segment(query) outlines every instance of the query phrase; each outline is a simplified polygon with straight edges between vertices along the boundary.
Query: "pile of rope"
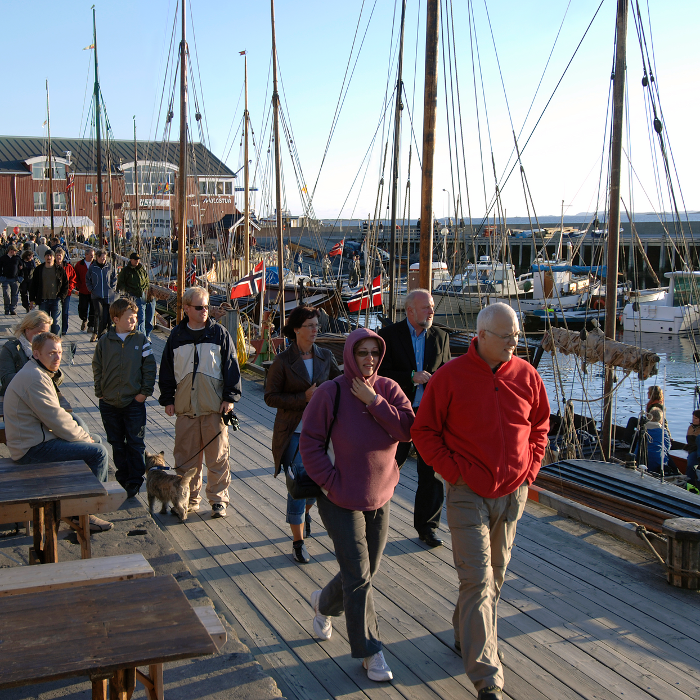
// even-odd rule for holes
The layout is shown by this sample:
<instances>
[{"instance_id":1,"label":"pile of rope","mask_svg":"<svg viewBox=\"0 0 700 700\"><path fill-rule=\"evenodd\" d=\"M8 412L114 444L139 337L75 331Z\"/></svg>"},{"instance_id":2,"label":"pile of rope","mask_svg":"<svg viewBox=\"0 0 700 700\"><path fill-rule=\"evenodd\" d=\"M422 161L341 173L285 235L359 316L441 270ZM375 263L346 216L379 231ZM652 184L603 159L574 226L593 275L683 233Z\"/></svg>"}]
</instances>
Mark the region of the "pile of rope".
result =
<instances>
[{"instance_id":1,"label":"pile of rope","mask_svg":"<svg viewBox=\"0 0 700 700\"><path fill-rule=\"evenodd\" d=\"M644 380L657 373L658 369L659 357L656 353L607 338L600 328L596 328L589 331L584 330L580 332L572 331L561 328L552 328L543 336L542 347L545 351L551 352L555 349L565 355L577 355L589 363L602 362L607 365L618 367L635 372Z\"/></svg>"}]
</instances>

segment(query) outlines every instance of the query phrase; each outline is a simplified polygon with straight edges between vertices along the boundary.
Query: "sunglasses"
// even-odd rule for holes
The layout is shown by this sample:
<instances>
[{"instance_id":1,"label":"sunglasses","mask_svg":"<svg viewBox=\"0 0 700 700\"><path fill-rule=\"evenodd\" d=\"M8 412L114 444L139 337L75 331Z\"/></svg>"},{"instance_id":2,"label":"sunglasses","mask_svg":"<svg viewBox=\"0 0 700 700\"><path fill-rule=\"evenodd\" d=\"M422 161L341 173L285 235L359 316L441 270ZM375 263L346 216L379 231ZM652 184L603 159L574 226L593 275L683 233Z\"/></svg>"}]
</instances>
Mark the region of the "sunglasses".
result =
<instances>
[{"instance_id":1,"label":"sunglasses","mask_svg":"<svg viewBox=\"0 0 700 700\"><path fill-rule=\"evenodd\" d=\"M355 353L356 356L363 359L370 355L375 359L379 359L381 357L381 353L378 351L366 351L362 350Z\"/></svg>"},{"instance_id":2,"label":"sunglasses","mask_svg":"<svg viewBox=\"0 0 700 700\"><path fill-rule=\"evenodd\" d=\"M207 310L209 309L209 305L189 305L190 307L191 308L197 311Z\"/></svg>"}]
</instances>

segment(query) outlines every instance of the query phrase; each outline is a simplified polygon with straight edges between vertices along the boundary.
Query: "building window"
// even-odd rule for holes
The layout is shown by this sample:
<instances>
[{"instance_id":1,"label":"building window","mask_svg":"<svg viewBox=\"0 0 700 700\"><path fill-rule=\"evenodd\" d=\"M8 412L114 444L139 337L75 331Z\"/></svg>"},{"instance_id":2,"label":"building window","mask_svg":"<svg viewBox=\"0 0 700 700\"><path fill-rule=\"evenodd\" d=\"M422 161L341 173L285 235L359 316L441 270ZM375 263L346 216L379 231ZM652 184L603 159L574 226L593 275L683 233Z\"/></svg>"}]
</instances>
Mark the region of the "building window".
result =
<instances>
[{"instance_id":1,"label":"building window","mask_svg":"<svg viewBox=\"0 0 700 700\"><path fill-rule=\"evenodd\" d=\"M168 164L162 163L156 163L152 164L138 165L138 194L145 195L170 195L173 193L175 181L175 173ZM124 169L125 195L134 195L135 186L134 179L134 168L132 166Z\"/></svg>"},{"instance_id":2,"label":"building window","mask_svg":"<svg viewBox=\"0 0 700 700\"><path fill-rule=\"evenodd\" d=\"M93 184L91 183L86 183L85 187L85 191L89 193L93 192Z\"/></svg>"},{"instance_id":3,"label":"building window","mask_svg":"<svg viewBox=\"0 0 700 700\"><path fill-rule=\"evenodd\" d=\"M199 180L199 191L200 195L213 195L224 196L226 195L231 196L233 193L233 181L229 180Z\"/></svg>"},{"instance_id":4,"label":"building window","mask_svg":"<svg viewBox=\"0 0 700 700\"><path fill-rule=\"evenodd\" d=\"M66 204L66 200L65 193L53 193L53 206L54 210L58 210L65 211L67 207Z\"/></svg>"},{"instance_id":5,"label":"building window","mask_svg":"<svg viewBox=\"0 0 700 700\"><path fill-rule=\"evenodd\" d=\"M46 192L34 192L34 211L46 211Z\"/></svg>"},{"instance_id":6,"label":"building window","mask_svg":"<svg viewBox=\"0 0 700 700\"><path fill-rule=\"evenodd\" d=\"M32 176L33 180L40 180L49 179L49 175L48 160L32 164ZM66 166L64 163L60 163L53 161L53 178L66 180Z\"/></svg>"}]
</instances>

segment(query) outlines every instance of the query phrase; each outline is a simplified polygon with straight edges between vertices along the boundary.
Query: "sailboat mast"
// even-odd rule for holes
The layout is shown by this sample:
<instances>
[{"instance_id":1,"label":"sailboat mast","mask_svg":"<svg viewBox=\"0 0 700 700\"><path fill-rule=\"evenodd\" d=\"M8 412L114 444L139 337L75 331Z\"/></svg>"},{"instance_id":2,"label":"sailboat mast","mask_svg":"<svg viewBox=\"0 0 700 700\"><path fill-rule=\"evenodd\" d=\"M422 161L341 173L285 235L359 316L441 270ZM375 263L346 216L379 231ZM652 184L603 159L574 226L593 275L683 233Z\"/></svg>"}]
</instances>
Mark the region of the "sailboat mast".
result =
<instances>
[{"instance_id":1,"label":"sailboat mast","mask_svg":"<svg viewBox=\"0 0 700 700\"><path fill-rule=\"evenodd\" d=\"M138 159L137 148L136 127L135 114L133 118L134 126L134 193L135 195L136 217L135 231L131 233L135 235L136 243L136 251L140 254L141 249L140 226L139 188L138 187Z\"/></svg>"},{"instance_id":2,"label":"sailboat mast","mask_svg":"<svg viewBox=\"0 0 700 700\"><path fill-rule=\"evenodd\" d=\"M248 275L250 268L250 222L249 199L249 123L248 100L247 61L247 55L244 55L244 73L245 95L244 124L244 231L244 265L243 276Z\"/></svg>"},{"instance_id":3,"label":"sailboat mast","mask_svg":"<svg viewBox=\"0 0 700 700\"><path fill-rule=\"evenodd\" d=\"M402 69L406 4L406 0L403 0L402 5L398 70L396 89L395 122L394 135L391 218L390 243L389 297L389 306L388 311L390 320L395 323L396 310L395 306L396 282L396 230L400 144L402 100Z\"/></svg>"},{"instance_id":4,"label":"sailboat mast","mask_svg":"<svg viewBox=\"0 0 700 700\"><path fill-rule=\"evenodd\" d=\"M187 56L186 33L186 0L182 0L182 22L180 52L180 127L178 197L179 220L178 233L177 299L177 322L181 321L183 317L182 298L185 286L186 244L187 204Z\"/></svg>"},{"instance_id":5,"label":"sailboat mast","mask_svg":"<svg viewBox=\"0 0 700 700\"><path fill-rule=\"evenodd\" d=\"M48 206L50 214L51 230L51 237L53 238L55 234L54 209L53 202L53 175L52 152L52 148L50 128L50 110L49 89L48 78L46 81L47 105L47 122L48 144L48 159L49 181L49 201Z\"/></svg>"},{"instance_id":6,"label":"sailboat mast","mask_svg":"<svg viewBox=\"0 0 700 700\"><path fill-rule=\"evenodd\" d=\"M424 106L422 178L421 193L420 259L419 283L422 288L431 289L432 277L433 217L433 185L436 123L437 108L438 56L439 30L439 0L428 0L427 7Z\"/></svg>"},{"instance_id":7,"label":"sailboat mast","mask_svg":"<svg viewBox=\"0 0 700 700\"><path fill-rule=\"evenodd\" d=\"M279 304L280 314L280 329L285 325L285 313L284 304L285 300L284 267L284 257L282 223L281 179L280 166L281 159L279 133L279 100L277 74L277 63L275 21L275 7L274 0L271 0L272 51L273 75L273 88L274 136L275 175L276 195L276 218L278 253Z\"/></svg>"},{"instance_id":8,"label":"sailboat mast","mask_svg":"<svg viewBox=\"0 0 700 700\"><path fill-rule=\"evenodd\" d=\"M97 228L98 246L102 247L104 238L103 221L103 194L102 171L101 130L101 118L100 99L97 46L96 33L96 11L93 5L93 35L94 69L95 76L94 87L95 113L96 135L96 171L97 185Z\"/></svg>"},{"instance_id":9,"label":"sailboat mast","mask_svg":"<svg viewBox=\"0 0 700 700\"><path fill-rule=\"evenodd\" d=\"M617 7L615 70L614 74L613 93L612 140L610 174L610 204L608 222L608 235L605 319L605 333L607 338L614 339L617 313L617 274L619 258L620 198L620 189L625 88L627 23L628 13L628 0L618 0ZM605 366L604 403L602 434L602 447L604 458L609 460L612 450L612 412L613 368Z\"/></svg>"}]
</instances>

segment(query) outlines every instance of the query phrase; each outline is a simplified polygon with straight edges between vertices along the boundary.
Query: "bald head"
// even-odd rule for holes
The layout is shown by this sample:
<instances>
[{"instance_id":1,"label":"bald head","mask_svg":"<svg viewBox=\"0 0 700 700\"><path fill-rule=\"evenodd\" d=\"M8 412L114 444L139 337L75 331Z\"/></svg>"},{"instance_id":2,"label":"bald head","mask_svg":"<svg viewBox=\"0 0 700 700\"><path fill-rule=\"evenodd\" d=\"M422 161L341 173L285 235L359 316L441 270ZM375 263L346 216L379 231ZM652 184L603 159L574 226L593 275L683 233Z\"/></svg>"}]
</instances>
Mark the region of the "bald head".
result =
<instances>
[{"instance_id":1,"label":"bald head","mask_svg":"<svg viewBox=\"0 0 700 700\"><path fill-rule=\"evenodd\" d=\"M478 314L476 323L477 327L477 333L482 330L490 328L493 325L500 322L514 322L518 327L518 318L514 310L508 305L501 302L497 302L489 305L483 308Z\"/></svg>"}]
</instances>

